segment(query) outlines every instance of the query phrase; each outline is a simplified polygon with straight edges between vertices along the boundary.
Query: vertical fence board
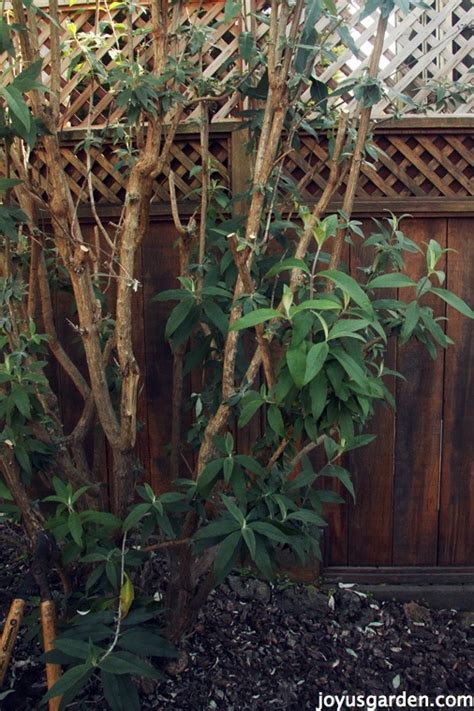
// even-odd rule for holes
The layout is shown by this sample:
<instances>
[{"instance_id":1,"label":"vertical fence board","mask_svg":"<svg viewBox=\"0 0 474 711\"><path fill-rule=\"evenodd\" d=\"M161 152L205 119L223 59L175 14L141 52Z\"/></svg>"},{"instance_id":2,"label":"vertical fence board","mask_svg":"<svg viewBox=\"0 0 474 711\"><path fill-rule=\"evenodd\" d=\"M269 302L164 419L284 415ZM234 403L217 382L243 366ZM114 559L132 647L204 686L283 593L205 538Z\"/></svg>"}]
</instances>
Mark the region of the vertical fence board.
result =
<instances>
[{"instance_id":1,"label":"vertical fence board","mask_svg":"<svg viewBox=\"0 0 474 711\"><path fill-rule=\"evenodd\" d=\"M437 560L439 468L440 429L442 412L443 363L444 354L440 353L434 362L423 346L416 342L398 347L397 359L398 369L408 380L397 382L396 451L394 493L394 518L393 563L397 565L435 565ZM420 220L407 220L403 225L404 231L420 245L434 238L444 247L446 242L446 219L424 219ZM423 256L410 254L407 260L409 275L416 280L425 272ZM424 303L431 303L439 316L445 312L437 299L425 298ZM407 298L414 298L412 294L403 294Z\"/></svg>"},{"instance_id":2,"label":"vertical fence board","mask_svg":"<svg viewBox=\"0 0 474 711\"><path fill-rule=\"evenodd\" d=\"M443 452L440 503L439 565L463 565L472 564L474 557L474 514L473 510L474 492L474 335L473 322L448 307L448 334L455 342L446 355L444 410ZM448 246L457 251L448 255L448 288L453 290L473 307L474 304L474 281L471 268L474 263L474 242L472 230L473 220L468 218L453 218L448 221Z\"/></svg>"},{"instance_id":3,"label":"vertical fence board","mask_svg":"<svg viewBox=\"0 0 474 711\"><path fill-rule=\"evenodd\" d=\"M146 362L145 383L147 396L148 418L148 436L150 459L149 480L157 491L165 490L170 484L167 448L171 438L171 406L173 361L171 351L164 337L166 321L172 305L168 302L151 303L151 298L157 293L177 286L176 278L179 273L179 261L177 251L173 246L176 239L174 227L171 223L162 221L153 223L142 244L143 266L142 274L146 339Z\"/></svg>"},{"instance_id":4,"label":"vertical fence board","mask_svg":"<svg viewBox=\"0 0 474 711\"><path fill-rule=\"evenodd\" d=\"M376 434L376 439L368 446L349 453L347 457L347 466L353 477L356 494L356 503L348 503L348 565L391 565L393 497L395 417L394 413L387 405L377 404L375 414L368 426L368 432ZM359 268L370 264L374 253L363 245L356 237L354 243L351 247L351 273L356 278L360 273ZM387 359L385 363L388 368L396 369L396 345L393 338L389 343ZM362 226L366 235L378 230L372 221L368 221ZM384 289L379 298L396 298L396 291ZM387 378L387 384L395 395L395 384L392 378Z\"/></svg>"}]
</instances>

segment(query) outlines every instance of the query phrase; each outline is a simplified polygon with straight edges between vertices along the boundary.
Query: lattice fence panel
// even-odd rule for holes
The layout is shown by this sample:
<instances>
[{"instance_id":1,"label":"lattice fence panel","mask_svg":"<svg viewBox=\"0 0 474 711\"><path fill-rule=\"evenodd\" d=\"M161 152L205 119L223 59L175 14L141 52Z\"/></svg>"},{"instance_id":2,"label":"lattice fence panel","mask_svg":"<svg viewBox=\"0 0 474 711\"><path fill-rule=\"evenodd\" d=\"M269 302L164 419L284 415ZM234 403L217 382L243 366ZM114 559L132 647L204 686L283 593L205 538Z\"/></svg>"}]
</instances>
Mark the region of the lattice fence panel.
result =
<instances>
[{"instance_id":1,"label":"lattice fence panel","mask_svg":"<svg viewBox=\"0 0 474 711\"><path fill-rule=\"evenodd\" d=\"M376 107L375 114L383 115L399 93L405 93L418 102L423 102L431 95L433 82L456 81L466 83L472 79L474 7L471 0L429 0L427 8L416 7L405 18L395 14L391 17L381 61L381 76L389 90L388 96ZM60 1L60 11L63 47L69 47L69 54L63 58L62 101L63 129L86 127L90 111L92 126L100 127L118 121L124 110L114 107L114 96L81 74L69 74L68 69L80 52L73 36L88 37L100 28L100 40L95 51L109 70L113 67L117 45L126 56L131 50L127 33L121 32L118 44L110 21L126 22L126 15L121 7L111 10L101 3L96 11L96 3L70 5ZM189 22L206 29L208 36L203 59L205 76L219 81L241 71L238 41L242 27L239 20L226 21L224 0L213 1L204 3L184 2L182 8ZM339 0L338 9L349 23L351 36L359 49L358 59L343 46L337 33L330 39L337 58L316 68L320 78L334 89L342 79L358 77L366 66L374 42L376 19L375 15L360 20L362 0ZM136 32L132 39L133 51L145 67L150 59L150 48L146 30L150 25L148 2L138 3L133 16L133 27ZM43 79L47 85L50 69L50 41L47 23L40 17L38 23L39 47L44 60ZM214 109L214 120L235 119L236 109L240 109L238 96L234 95ZM254 21L258 42L264 47L268 24L264 22ZM318 32L324 35L331 31L330 19L322 17L317 25ZM446 108L449 112L464 113L472 108L474 100L467 105ZM262 10L265 0L253 0L253 9ZM195 118L195 112L187 115L187 119ZM350 106L350 95L343 97Z\"/></svg>"},{"instance_id":2,"label":"lattice fence panel","mask_svg":"<svg viewBox=\"0 0 474 711\"><path fill-rule=\"evenodd\" d=\"M123 204L125 197L127 169L120 151L110 144L105 144L101 149L90 149L93 196L95 204ZM177 139L172 148L171 168L174 172L177 199L181 201L198 199L197 192L201 186L200 174L190 174L191 169L200 164L201 154L199 138L191 135ZM83 204L91 203L88 185L88 170L86 154L83 149L74 151L74 146L64 144L61 149L62 158L68 182L77 201ZM229 187L229 140L227 136L212 135L209 147L212 165L223 184ZM33 166L32 177L39 195L46 200L46 185L47 169L43 160L41 150L33 155ZM155 180L153 201L160 203L168 202L168 193L167 176L161 175Z\"/></svg>"},{"instance_id":3,"label":"lattice fence panel","mask_svg":"<svg viewBox=\"0 0 474 711\"><path fill-rule=\"evenodd\" d=\"M376 144L380 150L378 162L363 165L357 192L357 198L434 197L465 197L474 196L474 137L469 135L448 135L416 134L411 136L396 134L376 137ZM285 167L285 176L299 187L302 195L307 199L317 198L324 188L329 174L327 150L327 144L320 142L316 143L313 138L304 137L299 148L291 153ZM340 194L344 194L344 182L340 188Z\"/></svg>"}]
</instances>

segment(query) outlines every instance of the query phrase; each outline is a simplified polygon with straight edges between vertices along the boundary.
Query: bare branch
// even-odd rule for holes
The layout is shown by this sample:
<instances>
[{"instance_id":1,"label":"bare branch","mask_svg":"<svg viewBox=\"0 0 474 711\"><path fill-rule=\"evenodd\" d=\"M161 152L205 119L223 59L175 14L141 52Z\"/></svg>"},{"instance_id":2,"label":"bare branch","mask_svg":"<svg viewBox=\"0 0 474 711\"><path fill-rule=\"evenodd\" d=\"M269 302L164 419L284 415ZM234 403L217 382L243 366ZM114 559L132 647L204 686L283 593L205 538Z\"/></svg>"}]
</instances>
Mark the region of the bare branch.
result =
<instances>
[{"instance_id":1,"label":"bare branch","mask_svg":"<svg viewBox=\"0 0 474 711\"><path fill-rule=\"evenodd\" d=\"M38 266L38 281L41 300L42 314L45 331L48 336L48 344L51 351L57 360L74 384L84 400L88 400L90 395L90 389L83 376L64 350L59 341L54 323L53 311L45 259L43 253L40 254Z\"/></svg>"},{"instance_id":2,"label":"bare branch","mask_svg":"<svg viewBox=\"0 0 474 711\"><path fill-rule=\"evenodd\" d=\"M372 107L361 108L356 140L343 202L342 210L345 219L349 220L352 212L364 151L365 142L367 137ZM380 14L368 72L369 77L375 77L378 72L388 20L388 16ZM341 228L337 231L332 250L329 268L334 269L338 267L341 258L346 228ZM328 281L328 289L333 287Z\"/></svg>"}]
</instances>

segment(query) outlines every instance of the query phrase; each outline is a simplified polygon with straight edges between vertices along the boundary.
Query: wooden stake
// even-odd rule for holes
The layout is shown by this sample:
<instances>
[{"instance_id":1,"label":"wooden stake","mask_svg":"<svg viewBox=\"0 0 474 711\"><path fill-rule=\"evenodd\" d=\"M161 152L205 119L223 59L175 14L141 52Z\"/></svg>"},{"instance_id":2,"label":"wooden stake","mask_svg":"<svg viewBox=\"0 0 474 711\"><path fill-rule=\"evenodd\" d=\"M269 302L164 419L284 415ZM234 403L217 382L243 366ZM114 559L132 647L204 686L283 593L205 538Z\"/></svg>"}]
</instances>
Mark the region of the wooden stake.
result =
<instances>
[{"instance_id":1,"label":"wooden stake","mask_svg":"<svg viewBox=\"0 0 474 711\"><path fill-rule=\"evenodd\" d=\"M45 653L54 650L54 640L56 637L56 615L54 602L50 600L40 602L40 608L41 622L43 633L43 642ZM54 684L58 681L61 675L61 666L56 664L48 663L46 665L47 688L50 690ZM57 696L49 700L48 707L49 711L59 711L62 696Z\"/></svg>"},{"instance_id":2,"label":"wooden stake","mask_svg":"<svg viewBox=\"0 0 474 711\"><path fill-rule=\"evenodd\" d=\"M0 645L0 689L3 684L8 668L16 641L18 633L23 617L24 610L26 602L22 599L14 599L11 604L3 632Z\"/></svg>"}]
</instances>

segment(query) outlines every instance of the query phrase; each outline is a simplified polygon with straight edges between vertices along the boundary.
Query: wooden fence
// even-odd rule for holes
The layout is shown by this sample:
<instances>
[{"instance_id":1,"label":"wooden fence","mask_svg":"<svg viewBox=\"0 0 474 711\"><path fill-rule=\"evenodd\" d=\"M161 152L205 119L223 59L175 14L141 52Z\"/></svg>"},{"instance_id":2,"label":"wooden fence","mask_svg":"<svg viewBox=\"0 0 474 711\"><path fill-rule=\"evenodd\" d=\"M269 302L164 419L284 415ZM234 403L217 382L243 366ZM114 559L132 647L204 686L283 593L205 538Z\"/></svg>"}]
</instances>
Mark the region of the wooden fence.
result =
<instances>
[{"instance_id":1,"label":"wooden fence","mask_svg":"<svg viewBox=\"0 0 474 711\"><path fill-rule=\"evenodd\" d=\"M457 344L433 362L417 343L393 349L391 362L409 378L394 384L398 412L380 410L374 420L375 442L347 462L356 479L357 502L329 511L331 526L326 545L328 574L370 579L376 566L378 579L402 579L416 569L440 579L474 579L474 338L471 323L437 304L439 315L449 316L446 329ZM449 106L449 117L409 118L395 124L386 120L388 105L400 91L419 101L426 99L432 80L467 82L472 62L474 8L468 0L433 0L428 9L414 8L405 18L395 15L391 20L381 64L381 75L392 93L375 108L380 121L374 140L381 149L377 163L363 164L355 211L369 229L370 216L384 214L384 210L413 215L405 221L405 230L420 243L433 238L456 251L446 255L447 286L474 304L474 118L466 118L470 105ZM176 286L178 259L164 178L156 180L150 231L138 254L137 277L143 286L134 298L135 320L141 323L135 345L143 376L138 417L144 426L138 437L138 452L151 482L158 488L166 483L166 447L170 438L170 390L172 358L163 336L168 306L150 302L156 292ZM122 116L112 108L112 95L78 74L67 77L67 66L78 52L73 34L91 32L102 22L102 42L96 51L112 67L115 40L107 23L120 18L121 8L109 12L105 4L96 12L96 3L60 3L63 40L72 50L65 61L62 91L63 162L84 225L92 224L85 153L73 148L84 135L88 120L97 132ZM224 1L185 4L190 18L210 31L204 56L205 74L218 80L240 70L237 40L246 23L226 19ZM217 106L212 118L210 154L221 178L235 194L244 187L242 132L234 130L238 99L233 97ZM106 140L100 150L91 149L93 194L98 213L107 221L120 213L126 182L117 167L117 148ZM320 80L332 82L362 72L374 38L374 17L360 19L360 3L336 3L351 20L351 34L360 48L359 58L353 61L334 34L337 59L320 69ZM199 139L193 113L186 118L172 151L179 207L183 215L190 214L201 177L189 172L200 159ZM287 157L286 176L299 184L307 201L318 199L328 173L325 143L303 138L301 148ZM73 389L64 374L58 373L58 389L70 426L74 422ZM39 18L38 36L44 63L44 80L48 79L50 58L48 26ZM40 194L45 190L46 174L40 150L33 155L33 176ZM67 296L58 294L56 318L60 335L67 333ZM147 2L139 3L133 17L133 28L139 30L149 23ZM248 20L260 41L265 42L266 24L250 14ZM140 33L133 36L134 50L146 64L148 50ZM347 255L351 269L356 269L364 255L354 246ZM121 50L129 53L127 30L120 39ZM264 2L248 2L249 10L264 9ZM322 17L318 30L325 31L327 19ZM414 276L421 265L413 260ZM329 209L341 207L337 198Z\"/></svg>"},{"instance_id":2,"label":"wooden fence","mask_svg":"<svg viewBox=\"0 0 474 711\"><path fill-rule=\"evenodd\" d=\"M328 575L373 580L375 565L379 579L413 577L413 571L440 579L474 579L474 401L474 334L471 323L440 303L435 304L439 316L448 316L447 333L457 343L433 361L419 343L391 349L391 364L408 377L393 384L398 410L379 409L371 428L378 436L374 443L345 462L354 474L358 503L329 509L330 528L325 549ZM376 139L386 150L378 165L365 167L357 198L356 214L370 231L372 215L384 216L386 209L413 215L403 222L405 231L420 244L432 238L453 250L446 257L447 287L474 304L474 191L473 120L440 119L427 125L425 120L412 120L380 130ZM142 285L134 300L136 320L141 322L135 345L143 377L139 416L144 426L139 436L138 451L150 481L159 489L167 484L167 445L170 439L170 385L172 377L172 357L163 336L169 305L151 302L151 297L159 291L177 286L178 256L174 245L176 235L164 194L152 207L152 224L138 256L137 276ZM228 126L215 126L211 143L223 176L236 193L242 185L241 131L230 132ZM301 171L311 177L306 186L308 200L315 199L324 179L325 147L305 139L301 150L289 164L289 173L297 181ZM175 145L176 172L181 176L180 208L185 215L194 208L188 171L199 157L199 141L187 128ZM105 219L115 217L120 209L120 186L114 200L98 199L97 208ZM363 260L363 248L354 244L346 258L354 272ZM64 377L59 389L70 413L71 387ZM419 257L410 262L414 279L423 267ZM93 223L87 204L80 208L84 224ZM57 313L62 331L65 327L65 300Z\"/></svg>"}]
</instances>

